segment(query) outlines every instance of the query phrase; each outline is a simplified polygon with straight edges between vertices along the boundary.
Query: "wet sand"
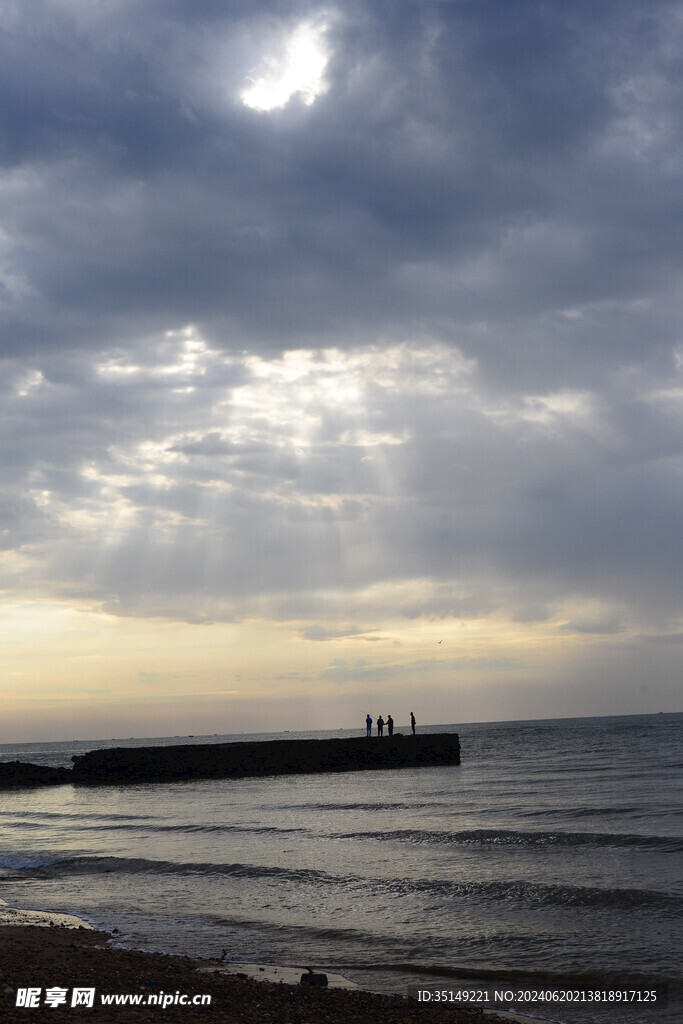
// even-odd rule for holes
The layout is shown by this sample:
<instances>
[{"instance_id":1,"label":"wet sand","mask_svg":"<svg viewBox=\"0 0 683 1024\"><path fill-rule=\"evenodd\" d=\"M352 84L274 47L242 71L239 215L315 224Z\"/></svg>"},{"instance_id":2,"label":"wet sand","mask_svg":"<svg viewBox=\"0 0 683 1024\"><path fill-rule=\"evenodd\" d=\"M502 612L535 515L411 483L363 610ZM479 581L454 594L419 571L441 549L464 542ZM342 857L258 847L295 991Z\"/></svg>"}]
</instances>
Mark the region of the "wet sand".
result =
<instances>
[{"instance_id":1,"label":"wet sand","mask_svg":"<svg viewBox=\"0 0 683 1024\"><path fill-rule=\"evenodd\" d=\"M21 1021L87 1020L119 1023L156 1021L176 1024L198 1021L249 1024L464 1024L509 1024L509 1019L449 1005L428 1005L396 996L380 995L355 989L322 988L276 981L271 968L270 983L260 983L258 965L241 972L215 961L112 948L110 935L85 927L78 927L78 919L57 922L45 914L43 926L5 923L14 916L2 906L0 936L0 1020L9 1024ZM211 1005L102 1006L101 994L149 994L211 995ZM41 1005L35 1008L16 1007L17 988L41 988ZM91 1008L70 1005L73 986L96 988L95 1005ZM54 986L67 990L67 1004L53 1008L42 1003L46 989Z\"/></svg>"},{"instance_id":2,"label":"wet sand","mask_svg":"<svg viewBox=\"0 0 683 1024\"><path fill-rule=\"evenodd\" d=\"M18 926L53 927L91 930L91 925L76 916L36 910L29 910L10 907L0 898L0 927L9 925Z\"/></svg>"}]
</instances>

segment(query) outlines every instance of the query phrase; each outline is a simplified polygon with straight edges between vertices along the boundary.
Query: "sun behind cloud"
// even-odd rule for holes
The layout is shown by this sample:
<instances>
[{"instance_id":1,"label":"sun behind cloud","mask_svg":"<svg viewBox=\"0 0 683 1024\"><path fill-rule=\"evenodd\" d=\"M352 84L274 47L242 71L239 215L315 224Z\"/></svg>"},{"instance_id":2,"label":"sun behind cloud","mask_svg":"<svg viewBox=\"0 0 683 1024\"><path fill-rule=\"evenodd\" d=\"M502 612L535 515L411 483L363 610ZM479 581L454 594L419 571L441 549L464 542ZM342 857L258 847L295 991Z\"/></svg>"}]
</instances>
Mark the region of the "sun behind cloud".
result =
<instances>
[{"instance_id":1,"label":"sun behind cloud","mask_svg":"<svg viewBox=\"0 0 683 1024\"><path fill-rule=\"evenodd\" d=\"M325 39L329 23L327 17L301 23L283 42L280 54L267 56L263 61L261 74L256 77L248 76L248 84L239 95L244 105L258 111L270 111L285 106L293 96L298 95L306 106L311 106L319 95L323 94L329 86L323 77L330 57Z\"/></svg>"}]
</instances>

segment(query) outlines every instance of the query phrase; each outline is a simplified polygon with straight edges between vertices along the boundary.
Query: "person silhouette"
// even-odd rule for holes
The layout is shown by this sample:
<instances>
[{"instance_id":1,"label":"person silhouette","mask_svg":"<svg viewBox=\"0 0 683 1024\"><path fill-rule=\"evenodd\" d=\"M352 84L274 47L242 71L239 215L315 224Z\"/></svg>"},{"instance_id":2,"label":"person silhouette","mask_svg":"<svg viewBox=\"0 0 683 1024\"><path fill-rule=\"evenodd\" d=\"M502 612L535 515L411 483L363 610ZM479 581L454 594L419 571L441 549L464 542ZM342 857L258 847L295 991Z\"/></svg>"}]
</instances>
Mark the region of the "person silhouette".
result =
<instances>
[{"instance_id":1,"label":"person silhouette","mask_svg":"<svg viewBox=\"0 0 683 1024\"><path fill-rule=\"evenodd\" d=\"M394 722L392 716L389 714L386 721L388 732L389 737L393 736L393 730Z\"/></svg>"},{"instance_id":2,"label":"person silhouette","mask_svg":"<svg viewBox=\"0 0 683 1024\"><path fill-rule=\"evenodd\" d=\"M410 717L410 722L413 735L417 734L416 733L416 720L413 712L411 710Z\"/></svg>"},{"instance_id":3,"label":"person silhouette","mask_svg":"<svg viewBox=\"0 0 683 1024\"><path fill-rule=\"evenodd\" d=\"M369 737L371 736L371 732L372 726L373 721L371 717L368 712L366 719L366 736Z\"/></svg>"},{"instance_id":4,"label":"person silhouette","mask_svg":"<svg viewBox=\"0 0 683 1024\"><path fill-rule=\"evenodd\" d=\"M379 737L383 736L384 721L380 713L380 715L377 720L377 731Z\"/></svg>"}]
</instances>

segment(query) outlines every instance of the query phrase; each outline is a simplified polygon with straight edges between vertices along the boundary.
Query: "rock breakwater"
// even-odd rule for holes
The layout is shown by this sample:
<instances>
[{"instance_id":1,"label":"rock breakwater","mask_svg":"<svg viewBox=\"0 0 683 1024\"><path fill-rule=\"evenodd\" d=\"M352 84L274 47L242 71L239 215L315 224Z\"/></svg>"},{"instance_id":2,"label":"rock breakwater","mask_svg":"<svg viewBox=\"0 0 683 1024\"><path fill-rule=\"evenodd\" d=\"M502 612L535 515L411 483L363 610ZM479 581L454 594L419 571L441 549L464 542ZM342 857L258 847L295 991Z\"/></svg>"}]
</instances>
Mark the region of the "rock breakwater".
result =
<instances>
[{"instance_id":1,"label":"rock breakwater","mask_svg":"<svg viewBox=\"0 0 683 1024\"><path fill-rule=\"evenodd\" d=\"M73 781L78 784L111 784L179 781L197 779L226 778L384 769L427 767L460 764L460 746L457 733L410 736L395 735L391 738L359 738L282 740L128 748L108 748L74 756Z\"/></svg>"}]
</instances>

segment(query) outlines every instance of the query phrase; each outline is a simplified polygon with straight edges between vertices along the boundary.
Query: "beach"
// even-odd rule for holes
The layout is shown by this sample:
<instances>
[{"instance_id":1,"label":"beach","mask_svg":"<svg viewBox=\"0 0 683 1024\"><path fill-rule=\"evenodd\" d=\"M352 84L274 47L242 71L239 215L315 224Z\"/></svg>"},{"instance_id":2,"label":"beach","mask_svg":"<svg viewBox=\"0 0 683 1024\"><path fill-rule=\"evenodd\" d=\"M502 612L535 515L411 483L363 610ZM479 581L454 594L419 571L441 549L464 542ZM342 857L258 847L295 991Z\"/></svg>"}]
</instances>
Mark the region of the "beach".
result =
<instances>
[{"instance_id":1,"label":"beach","mask_svg":"<svg viewBox=\"0 0 683 1024\"><path fill-rule=\"evenodd\" d=\"M0 928L0 975L2 979L0 1019L8 1024L20 1021L50 1021L67 1017L122 1024L158 1020L176 1024L193 1021L289 1024L365 1024L483 1024L506 1024L501 1017L445 1005L429 1005L401 997L362 991L271 982L263 984L243 973L225 974L219 961L112 948L110 935L93 929L46 924L40 925L6 925ZM103 1006L100 997L115 994L148 997L211 996L210 1005L173 1005ZM15 1006L18 989L40 988L40 1005L33 1008ZM92 1007L70 1005L74 987L95 988L95 1000ZM44 1003L45 990L54 987L65 990L66 1005L52 1007Z\"/></svg>"}]
</instances>

